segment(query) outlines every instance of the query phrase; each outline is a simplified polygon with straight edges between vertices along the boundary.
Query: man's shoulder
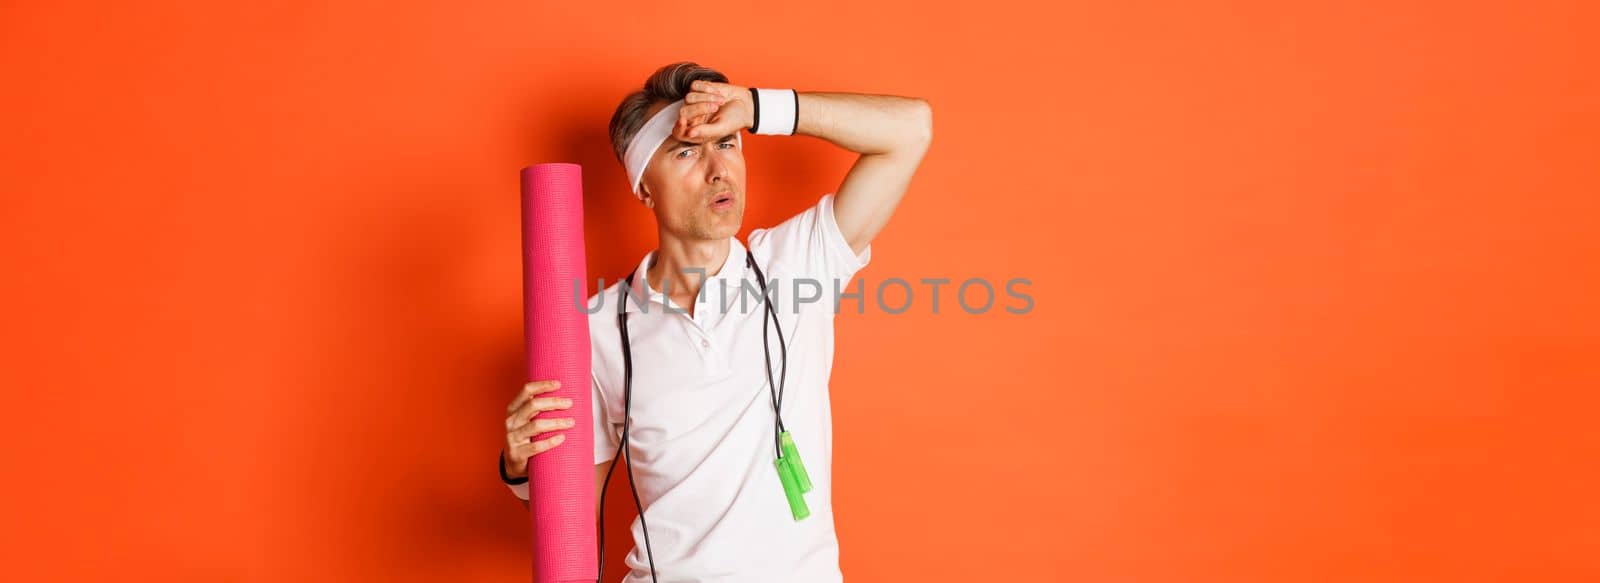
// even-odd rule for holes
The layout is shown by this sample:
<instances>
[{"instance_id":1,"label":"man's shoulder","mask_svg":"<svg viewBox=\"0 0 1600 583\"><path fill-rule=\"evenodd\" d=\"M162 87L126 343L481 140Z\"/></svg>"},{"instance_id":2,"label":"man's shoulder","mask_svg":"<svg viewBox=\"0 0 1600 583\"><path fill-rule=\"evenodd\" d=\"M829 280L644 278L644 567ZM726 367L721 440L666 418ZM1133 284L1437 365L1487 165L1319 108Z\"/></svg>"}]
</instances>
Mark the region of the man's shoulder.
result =
<instances>
[{"instance_id":1,"label":"man's shoulder","mask_svg":"<svg viewBox=\"0 0 1600 583\"><path fill-rule=\"evenodd\" d=\"M833 193L826 193L817 200L772 226L753 229L747 238L749 249L758 261L771 260L774 254L780 255L801 253L805 252L804 241L808 239L825 211L830 207Z\"/></svg>"}]
</instances>

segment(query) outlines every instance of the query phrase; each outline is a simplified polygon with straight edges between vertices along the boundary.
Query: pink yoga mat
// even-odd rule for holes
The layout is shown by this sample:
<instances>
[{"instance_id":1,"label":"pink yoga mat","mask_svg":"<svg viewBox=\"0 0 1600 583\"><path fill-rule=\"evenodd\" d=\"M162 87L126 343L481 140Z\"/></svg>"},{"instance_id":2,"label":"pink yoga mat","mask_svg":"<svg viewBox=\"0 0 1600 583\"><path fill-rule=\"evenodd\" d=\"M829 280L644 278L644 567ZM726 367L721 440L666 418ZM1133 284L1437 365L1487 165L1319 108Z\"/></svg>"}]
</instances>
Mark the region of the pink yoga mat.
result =
<instances>
[{"instance_id":1,"label":"pink yoga mat","mask_svg":"<svg viewBox=\"0 0 1600 583\"><path fill-rule=\"evenodd\" d=\"M572 408L545 414L576 419L575 428L557 432L565 435L564 442L549 451L533 456L529 470L534 579L539 583L595 582L597 577L593 456L590 389L590 342L587 315L581 308L587 297L583 227L581 166L569 163L544 163L524 168L521 173L525 335L528 380L559 380L562 387L550 395L572 398ZM537 435L536 439L546 439L554 433Z\"/></svg>"}]
</instances>

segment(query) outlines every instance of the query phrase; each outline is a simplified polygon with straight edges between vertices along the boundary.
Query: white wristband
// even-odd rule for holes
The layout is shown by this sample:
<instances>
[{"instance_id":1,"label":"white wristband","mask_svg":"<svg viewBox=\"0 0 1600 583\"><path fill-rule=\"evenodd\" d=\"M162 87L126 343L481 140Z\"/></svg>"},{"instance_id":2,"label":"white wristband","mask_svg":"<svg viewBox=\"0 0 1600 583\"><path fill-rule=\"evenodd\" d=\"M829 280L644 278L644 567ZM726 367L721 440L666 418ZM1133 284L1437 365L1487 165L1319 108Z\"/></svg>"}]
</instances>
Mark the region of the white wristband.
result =
<instances>
[{"instance_id":1,"label":"white wristband","mask_svg":"<svg viewBox=\"0 0 1600 583\"><path fill-rule=\"evenodd\" d=\"M528 482L521 482L523 483L513 485L507 483L507 487L511 490L514 495L523 500L529 500Z\"/></svg>"},{"instance_id":2,"label":"white wristband","mask_svg":"<svg viewBox=\"0 0 1600 583\"><path fill-rule=\"evenodd\" d=\"M793 135L797 129L798 95L794 89L777 89L751 88L755 120L750 130L754 135Z\"/></svg>"}]
</instances>

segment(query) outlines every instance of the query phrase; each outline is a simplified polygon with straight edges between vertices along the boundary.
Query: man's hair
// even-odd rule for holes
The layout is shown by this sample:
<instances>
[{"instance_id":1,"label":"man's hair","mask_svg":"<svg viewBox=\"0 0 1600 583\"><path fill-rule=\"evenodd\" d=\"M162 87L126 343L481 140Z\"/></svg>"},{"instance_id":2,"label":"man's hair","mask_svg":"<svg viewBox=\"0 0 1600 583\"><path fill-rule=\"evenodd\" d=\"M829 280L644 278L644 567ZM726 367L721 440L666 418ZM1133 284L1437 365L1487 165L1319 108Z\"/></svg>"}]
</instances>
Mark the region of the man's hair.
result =
<instances>
[{"instance_id":1,"label":"man's hair","mask_svg":"<svg viewBox=\"0 0 1600 583\"><path fill-rule=\"evenodd\" d=\"M683 98L691 92L692 82L700 80L727 83L729 78L717 71L691 62L679 62L666 65L658 69L647 78L642 88L626 96L617 107L609 123L610 138L617 161L625 163L624 156L628 145L646 121L645 114L651 105L660 101L673 102Z\"/></svg>"}]
</instances>

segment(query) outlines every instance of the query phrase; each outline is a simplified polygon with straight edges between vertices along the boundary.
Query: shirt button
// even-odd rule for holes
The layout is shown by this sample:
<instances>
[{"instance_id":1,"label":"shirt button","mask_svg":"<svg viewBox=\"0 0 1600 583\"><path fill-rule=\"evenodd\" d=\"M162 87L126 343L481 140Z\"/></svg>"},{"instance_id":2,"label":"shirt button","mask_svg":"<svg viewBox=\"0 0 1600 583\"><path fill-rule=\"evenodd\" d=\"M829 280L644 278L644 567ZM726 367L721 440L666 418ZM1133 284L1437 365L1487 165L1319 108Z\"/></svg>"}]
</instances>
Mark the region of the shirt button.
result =
<instances>
[{"instance_id":1,"label":"shirt button","mask_svg":"<svg viewBox=\"0 0 1600 583\"><path fill-rule=\"evenodd\" d=\"M702 342L702 347L705 348L709 348L710 344L708 340L703 339Z\"/></svg>"}]
</instances>

